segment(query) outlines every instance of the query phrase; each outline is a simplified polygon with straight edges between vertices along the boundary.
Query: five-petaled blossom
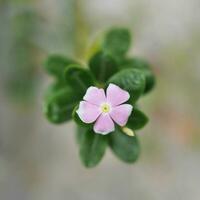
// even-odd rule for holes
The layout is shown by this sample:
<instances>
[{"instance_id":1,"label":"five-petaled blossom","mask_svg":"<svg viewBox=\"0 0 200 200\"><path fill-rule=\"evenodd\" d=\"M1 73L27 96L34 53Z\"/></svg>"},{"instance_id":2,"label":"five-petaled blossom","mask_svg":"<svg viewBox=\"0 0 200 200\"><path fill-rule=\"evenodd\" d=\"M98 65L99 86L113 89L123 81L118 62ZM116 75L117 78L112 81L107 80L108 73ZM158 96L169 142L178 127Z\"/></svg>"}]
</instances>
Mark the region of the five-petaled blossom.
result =
<instances>
[{"instance_id":1,"label":"five-petaled blossom","mask_svg":"<svg viewBox=\"0 0 200 200\"><path fill-rule=\"evenodd\" d=\"M114 131L115 127L114 122L118 124L120 126L125 126L132 111L132 105L128 104L124 104L130 97L129 93L121 88L114 84L109 84L105 95L104 89L100 89L96 87L92 86L88 88L84 97L83 98L84 101L80 102L78 110L76 111L81 120L85 123L94 123L94 125L93 129L95 133L98 133L104 135Z\"/></svg>"}]
</instances>

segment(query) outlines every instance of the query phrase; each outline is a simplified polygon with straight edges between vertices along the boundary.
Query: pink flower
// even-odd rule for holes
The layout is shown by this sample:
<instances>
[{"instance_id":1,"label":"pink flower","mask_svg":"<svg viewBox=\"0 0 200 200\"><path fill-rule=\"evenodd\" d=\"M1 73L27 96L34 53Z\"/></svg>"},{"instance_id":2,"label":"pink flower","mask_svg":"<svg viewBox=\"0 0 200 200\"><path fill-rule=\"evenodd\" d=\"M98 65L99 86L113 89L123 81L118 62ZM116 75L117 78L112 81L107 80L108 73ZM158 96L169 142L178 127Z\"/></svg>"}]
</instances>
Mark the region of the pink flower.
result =
<instances>
[{"instance_id":1,"label":"pink flower","mask_svg":"<svg viewBox=\"0 0 200 200\"><path fill-rule=\"evenodd\" d=\"M115 127L114 122L116 123L120 126L125 126L132 111L132 105L128 104L122 104L125 102L130 98L130 96L128 92L113 84L109 84L105 95L104 89L100 89L92 86L88 88L84 97L83 98L84 101L80 102L78 110L76 111L81 120L85 123L94 123L94 127L93 128L94 132L104 135L114 131Z\"/></svg>"}]
</instances>

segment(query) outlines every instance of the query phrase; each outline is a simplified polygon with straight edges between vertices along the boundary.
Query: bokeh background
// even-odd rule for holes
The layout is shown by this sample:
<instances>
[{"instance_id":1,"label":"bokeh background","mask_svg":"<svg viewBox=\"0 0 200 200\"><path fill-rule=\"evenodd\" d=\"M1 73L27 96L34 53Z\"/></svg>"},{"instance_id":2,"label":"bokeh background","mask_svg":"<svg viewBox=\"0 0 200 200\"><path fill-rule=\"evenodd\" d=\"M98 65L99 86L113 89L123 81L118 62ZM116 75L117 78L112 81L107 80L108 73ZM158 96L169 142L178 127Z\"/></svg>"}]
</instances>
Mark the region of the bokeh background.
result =
<instances>
[{"instance_id":1,"label":"bokeh background","mask_svg":"<svg viewBox=\"0 0 200 200\"><path fill-rule=\"evenodd\" d=\"M46 0L0 0L0 7L0 163L0 200L96 200L100 199L111 200L169 200L200 200L200 195L200 154L200 55L200 0L171 0L165 1L155 0ZM42 102L44 91L51 80L45 73L42 67L42 63L48 54L55 53L78 58L82 61L87 47L96 35L107 28L115 25L129 28L133 34L132 48L128 54L144 57L150 62L157 77L157 84L154 91L141 99L140 103L150 120L149 124L142 130L138 132L142 148L142 155L135 165L124 164L111 154L109 148L101 164L93 169L85 169L79 159L77 146L74 138L75 132L75 126L72 122L58 126L50 124L42 114Z\"/></svg>"}]
</instances>

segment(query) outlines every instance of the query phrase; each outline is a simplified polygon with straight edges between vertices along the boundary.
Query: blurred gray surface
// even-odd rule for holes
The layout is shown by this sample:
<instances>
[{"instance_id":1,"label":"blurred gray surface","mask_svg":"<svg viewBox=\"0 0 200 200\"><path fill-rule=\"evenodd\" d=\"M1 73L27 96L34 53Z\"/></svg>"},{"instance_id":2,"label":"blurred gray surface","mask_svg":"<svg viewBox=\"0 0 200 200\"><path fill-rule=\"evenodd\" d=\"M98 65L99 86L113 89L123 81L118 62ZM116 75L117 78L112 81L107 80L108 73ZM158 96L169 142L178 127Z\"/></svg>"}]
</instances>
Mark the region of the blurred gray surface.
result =
<instances>
[{"instance_id":1,"label":"blurred gray surface","mask_svg":"<svg viewBox=\"0 0 200 200\"><path fill-rule=\"evenodd\" d=\"M117 200L169 200L200 200L200 176L199 169L200 161L199 152L200 148L199 125L200 109L198 105L200 98L199 90L200 76L199 42L200 38L200 15L198 10L200 5L198 0L185 1L181 0L174 1L140 0L133 1L129 0L85 0L79 1L81 10L87 24L88 39L109 26L120 25L129 27L134 34L133 46L129 55L138 55L147 58L152 64L157 77L157 86L155 91L142 99L141 106L150 118L150 124L138 133L142 148L142 155L135 165L126 165L113 156L109 149L99 166L93 169L85 169L80 162L75 137L75 126L72 122L58 126L50 124L42 114L42 103L43 93L49 81L39 65L37 91L33 101L28 105L13 102L5 93L3 88L5 76L6 51L1 44L2 59L0 63L1 68L0 83L0 200L7 200L86 200L102 199ZM31 3L27 5L38 11L42 17L37 32L33 40L43 51L42 58L49 53L73 54L75 48L74 44L73 35L76 29L74 23L73 1L55 0L31 1ZM5 30L0 36L1 41L7 40L6 44L10 45L9 27L5 23L8 17L4 12L0 14L6 18L1 18L1 30ZM12 3L14 7L19 5Z\"/></svg>"}]
</instances>

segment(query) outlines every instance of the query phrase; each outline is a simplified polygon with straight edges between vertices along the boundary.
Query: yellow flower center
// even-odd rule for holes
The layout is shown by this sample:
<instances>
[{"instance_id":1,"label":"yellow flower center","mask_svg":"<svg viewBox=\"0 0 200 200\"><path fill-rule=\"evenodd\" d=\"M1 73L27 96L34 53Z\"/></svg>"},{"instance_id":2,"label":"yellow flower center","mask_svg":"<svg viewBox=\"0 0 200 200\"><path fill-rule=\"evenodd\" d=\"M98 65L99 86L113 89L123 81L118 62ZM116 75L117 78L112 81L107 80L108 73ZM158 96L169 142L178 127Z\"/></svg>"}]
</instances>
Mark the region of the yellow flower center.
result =
<instances>
[{"instance_id":1,"label":"yellow flower center","mask_svg":"<svg viewBox=\"0 0 200 200\"><path fill-rule=\"evenodd\" d=\"M110 105L106 103L103 103L101 106L101 110L103 113L107 113L110 112Z\"/></svg>"}]
</instances>

